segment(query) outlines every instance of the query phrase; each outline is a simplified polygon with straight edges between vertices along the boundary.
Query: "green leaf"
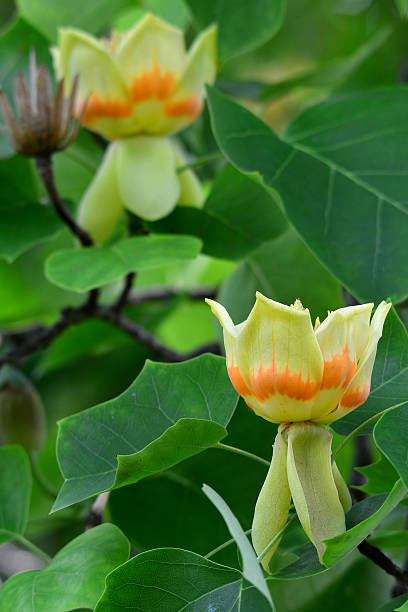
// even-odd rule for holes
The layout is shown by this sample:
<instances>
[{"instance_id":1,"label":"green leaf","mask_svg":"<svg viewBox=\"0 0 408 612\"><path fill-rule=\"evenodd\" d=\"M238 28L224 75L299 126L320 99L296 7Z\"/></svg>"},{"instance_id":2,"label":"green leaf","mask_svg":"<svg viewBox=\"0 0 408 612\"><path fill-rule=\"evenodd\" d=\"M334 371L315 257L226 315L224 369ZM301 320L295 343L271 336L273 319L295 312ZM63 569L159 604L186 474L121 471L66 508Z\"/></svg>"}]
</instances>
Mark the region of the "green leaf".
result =
<instances>
[{"instance_id":1,"label":"green leaf","mask_svg":"<svg viewBox=\"0 0 408 612\"><path fill-rule=\"evenodd\" d=\"M248 612L255 610L262 612L271 608L243 606L238 604L248 587L243 582L240 572L231 568L215 563L192 552L179 549L161 548L139 554L114 571L107 577L105 590L94 612L121 612L124 608L138 610L162 610L168 612L191 610L195 612L206 612L218 610L225 610Z\"/></svg>"},{"instance_id":2,"label":"green leaf","mask_svg":"<svg viewBox=\"0 0 408 612\"><path fill-rule=\"evenodd\" d=\"M33 167L32 162L21 156L15 155L9 158L0 160L0 179L2 187L2 196L0 204L0 211L7 211L12 208L22 207L29 204L32 206L37 198L38 192L35 173ZM0 42L0 52L1 50L1 40Z\"/></svg>"},{"instance_id":3,"label":"green leaf","mask_svg":"<svg viewBox=\"0 0 408 612\"><path fill-rule=\"evenodd\" d=\"M401 153L407 145L408 133L401 130L408 101L408 91L403 87L349 96L339 100L329 101L307 110L290 126L285 135L286 142L282 141L259 119L242 107L225 97L213 88L209 88L209 103L215 137L222 151L239 170L246 172L259 171L266 185L277 190L281 196L288 217L312 250L346 287L361 300L379 300L388 296L397 303L408 295L407 269L408 253L405 247L408 236L407 209L405 198L408 180Z\"/></svg>"},{"instance_id":4,"label":"green leaf","mask_svg":"<svg viewBox=\"0 0 408 612\"><path fill-rule=\"evenodd\" d=\"M296 297L300 297L304 305L309 308L313 316L326 316L328 308L335 309L342 306L341 289L337 281L324 268L299 238L293 230L289 230L276 239L264 244L248 256L232 273L222 285L219 295L219 300L227 309L234 321L239 322L246 318L254 303L256 290L260 291L270 298L288 304L293 303Z\"/></svg>"},{"instance_id":5,"label":"green leaf","mask_svg":"<svg viewBox=\"0 0 408 612\"><path fill-rule=\"evenodd\" d=\"M408 439L407 423L408 421L408 403L395 408L381 417L374 429L374 439L377 446L387 458L398 472L406 487L408 487L408 461L407 457Z\"/></svg>"},{"instance_id":6,"label":"green leaf","mask_svg":"<svg viewBox=\"0 0 408 612\"><path fill-rule=\"evenodd\" d=\"M85 11L82 0L72 0L68 3L61 4L56 3L52 0L36 0L36 3L29 0L17 0L17 4L20 14L38 30L50 40L54 42L57 38L57 28L65 26L74 27L82 29L94 34L101 32L105 27L109 26L115 14L130 4L129 0L117 0L113 3L109 0L95 0L87 6Z\"/></svg>"},{"instance_id":7,"label":"green leaf","mask_svg":"<svg viewBox=\"0 0 408 612\"><path fill-rule=\"evenodd\" d=\"M340 420L332 425L339 434L347 434L368 419L388 408L395 407L407 401L408 393L408 337L406 329L393 308L386 317L382 338L379 343L372 377L370 394L366 402L356 410L352 411Z\"/></svg>"},{"instance_id":8,"label":"green leaf","mask_svg":"<svg viewBox=\"0 0 408 612\"><path fill-rule=\"evenodd\" d=\"M53 507L54 511L89 497L105 490L136 482L142 478L161 471L213 445L227 434L225 428L233 414L237 401L237 396L228 379L223 358L210 355L204 355L190 361L176 364L163 364L147 361L141 373L131 386L117 398L61 421L57 444L57 456L65 481Z\"/></svg>"},{"instance_id":9,"label":"green leaf","mask_svg":"<svg viewBox=\"0 0 408 612\"><path fill-rule=\"evenodd\" d=\"M188 236L179 236L153 235L148 236L128 238L120 241L111 247L94 247L65 249L53 253L46 261L45 274L50 281L59 287L79 292L86 292L94 288L101 287L114 281L134 271L153 269L165 265L170 265L186 261L195 258L201 249L201 242L196 238Z\"/></svg>"},{"instance_id":10,"label":"green leaf","mask_svg":"<svg viewBox=\"0 0 408 612\"><path fill-rule=\"evenodd\" d=\"M257 559L255 552L237 519L220 495L210 487L204 484L202 488L205 494L216 507L223 517L232 536L236 542L242 557L243 565L243 576L269 601L271 609L275 609L260 565Z\"/></svg>"},{"instance_id":11,"label":"green leaf","mask_svg":"<svg viewBox=\"0 0 408 612\"><path fill-rule=\"evenodd\" d=\"M42 206L32 203L31 205L6 209L0 207L0 256L10 262L29 249L33 246L53 236L63 228L60 220L54 211L49 207Z\"/></svg>"},{"instance_id":12,"label":"green leaf","mask_svg":"<svg viewBox=\"0 0 408 612\"><path fill-rule=\"evenodd\" d=\"M368 538L369 543L379 548L388 550L389 549L408 549L408 532L403 530L376 530L373 535Z\"/></svg>"},{"instance_id":13,"label":"green leaf","mask_svg":"<svg viewBox=\"0 0 408 612\"><path fill-rule=\"evenodd\" d=\"M11 445L0 448L0 544L23 534L27 523L30 501L32 482L31 470L28 458L21 446Z\"/></svg>"},{"instance_id":14,"label":"green leaf","mask_svg":"<svg viewBox=\"0 0 408 612\"><path fill-rule=\"evenodd\" d=\"M54 612L65 612L80 607L84 607L93 609L104 588L105 576L112 570L126 561L129 555L129 543L122 533L115 525L103 524L80 535L60 550L47 567L41 570L36 570L19 573L7 580L0 590L0 608L4 610L15 610L21 612L44 612L48 610Z\"/></svg>"},{"instance_id":15,"label":"green leaf","mask_svg":"<svg viewBox=\"0 0 408 612\"><path fill-rule=\"evenodd\" d=\"M218 41L220 57L222 61L249 51L257 47L271 39L282 25L285 8L285 0L253 0L249 3L245 0L236 0L232 3L224 0L208 0L204 3L200 0L186 0L201 27L205 26L213 21L217 21L219 30Z\"/></svg>"},{"instance_id":16,"label":"green leaf","mask_svg":"<svg viewBox=\"0 0 408 612\"><path fill-rule=\"evenodd\" d=\"M375 610L375 612L394 612L394 610L399 610L404 608L399 607L403 604L408 601L407 598L408 596L405 594L394 598L385 604Z\"/></svg>"},{"instance_id":17,"label":"green leaf","mask_svg":"<svg viewBox=\"0 0 408 612\"><path fill-rule=\"evenodd\" d=\"M382 454L379 460L369 465L355 468L366 477L367 481L363 486L355 487L370 495L374 495L388 492L392 489L399 477L397 472L386 458Z\"/></svg>"},{"instance_id":18,"label":"green leaf","mask_svg":"<svg viewBox=\"0 0 408 612\"><path fill-rule=\"evenodd\" d=\"M366 538L373 529L400 503L407 493L407 489L401 481L398 481L381 506L372 514L367 518L360 521L344 533L329 540L325 540L326 548L322 558L325 565L329 567L335 563L341 558L357 547L360 542ZM355 516L359 509L352 509L347 515Z\"/></svg>"},{"instance_id":19,"label":"green leaf","mask_svg":"<svg viewBox=\"0 0 408 612\"><path fill-rule=\"evenodd\" d=\"M213 187L202 209L178 206L171 215L151 226L160 231L181 232L198 236L203 242L202 252L215 257L230 260L238 260L265 242L281 234L287 226L287 222L271 193L265 190L256 178L244 175L229 164L220 173L215 180Z\"/></svg>"}]
</instances>

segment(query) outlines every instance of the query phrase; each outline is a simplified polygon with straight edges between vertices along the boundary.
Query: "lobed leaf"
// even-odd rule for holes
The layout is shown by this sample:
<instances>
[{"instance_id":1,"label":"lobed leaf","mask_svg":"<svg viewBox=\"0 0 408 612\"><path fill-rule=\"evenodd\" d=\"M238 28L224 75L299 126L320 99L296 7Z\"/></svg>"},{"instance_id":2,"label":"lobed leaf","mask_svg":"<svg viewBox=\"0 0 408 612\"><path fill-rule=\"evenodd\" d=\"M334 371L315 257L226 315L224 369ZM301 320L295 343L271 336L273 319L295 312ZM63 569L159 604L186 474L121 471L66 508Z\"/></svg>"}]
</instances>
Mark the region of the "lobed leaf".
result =
<instances>
[{"instance_id":1,"label":"lobed leaf","mask_svg":"<svg viewBox=\"0 0 408 612\"><path fill-rule=\"evenodd\" d=\"M32 484L32 479L29 461L26 453L20 446L14 445L0 447L0 544L19 536L24 533L28 517Z\"/></svg>"}]
</instances>

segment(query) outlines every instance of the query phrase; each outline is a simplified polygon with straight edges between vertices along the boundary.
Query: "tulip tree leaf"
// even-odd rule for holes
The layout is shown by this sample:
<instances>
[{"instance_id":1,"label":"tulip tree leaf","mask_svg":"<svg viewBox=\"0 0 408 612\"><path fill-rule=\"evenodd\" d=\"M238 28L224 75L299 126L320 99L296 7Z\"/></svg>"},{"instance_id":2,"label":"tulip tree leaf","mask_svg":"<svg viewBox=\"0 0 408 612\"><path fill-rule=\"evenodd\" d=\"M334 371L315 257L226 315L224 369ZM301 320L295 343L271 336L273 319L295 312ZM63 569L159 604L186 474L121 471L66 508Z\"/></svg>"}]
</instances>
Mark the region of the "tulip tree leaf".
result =
<instances>
[{"instance_id":1,"label":"tulip tree leaf","mask_svg":"<svg viewBox=\"0 0 408 612\"><path fill-rule=\"evenodd\" d=\"M254 303L256 290L260 291L270 298L285 303L293 303L296 297L301 297L305 307L309 308L313 317L326 315L328 308L333 310L342 306L341 289L339 284L336 280L319 262L291 228L289 230L274 240L266 243L251 253L231 274L224 282L219 293L219 301L226 307L232 318L237 323L245 320ZM244 286L246 291L241 291Z\"/></svg>"},{"instance_id":2,"label":"tulip tree leaf","mask_svg":"<svg viewBox=\"0 0 408 612\"><path fill-rule=\"evenodd\" d=\"M406 88L395 87L386 90L353 95L320 104L304 112L287 131L283 142L257 117L213 88L209 88L209 103L215 137L224 154L242 172L260 172L266 186L274 188L280 194L288 217L310 248L347 288L362 301L379 300L389 297L396 302L403 300L408 294L407 268L408 254L406 247L408 232L406 193L408 185L408 177L401 152L408 146L408 131L401 129L404 124L408 97Z\"/></svg>"},{"instance_id":3,"label":"tulip tree leaf","mask_svg":"<svg viewBox=\"0 0 408 612\"><path fill-rule=\"evenodd\" d=\"M48 279L54 284L62 288L80 292L86 292L94 288L100 287L119 279L134 271L153 269L165 265L175 264L195 258L201 249L201 241L191 236L179 236L153 235L123 239L112 246L63 249L53 253L46 261L45 272Z\"/></svg>"},{"instance_id":4,"label":"tulip tree leaf","mask_svg":"<svg viewBox=\"0 0 408 612\"><path fill-rule=\"evenodd\" d=\"M72 0L68 3L55 3L54 0L36 0L36 3L29 0L17 0L17 4L20 14L51 41L56 41L58 28L64 26L74 27L83 29L94 34L101 32L103 28L110 25L113 18L119 11L131 4L128 0L117 0L113 3L109 0L94 0L89 4L85 11L82 0Z\"/></svg>"},{"instance_id":5,"label":"tulip tree leaf","mask_svg":"<svg viewBox=\"0 0 408 612\"><path fill-rule=\"evenodd\" d=\"M184 610L194 610L194 612L206 612L214 610L239 610L246 612L256 611L265 612L271 609L263 597L258 598L252 586L243 581L241 573L234 569L213 562L195 553L175 548L160 548L139 554L114 571L107 577L105 590L94 612L120 612L124 609L145 610L166 610L166 612L174 612Z\"/></svg>"},{"instance_id":6,"label":"tulip tree leaf","mask_svg":"<svg viewBox=\"0 0 408 612\"><path fill-rule=\"evenodd\" d=\"M245 0L236 0L232 2L224 0L208 0L204 3L200 0L186 0L200 26L204 27L213 21L217 21L219 32L218 39L220 57L222 61L251 50L270 40L281 27L286 4L285 0L253 0L249 2Z\"/></svg>"},{"instance_id":7,"label":"tulip tree leaf","mask_svg":"<svg viewBox=\"0 0 408 612\"><path fill-rule=\"evenodd\" d=\"M224 358L209 355L204 355L190 361L176 364L155 363L148 361L140 374L131 386L121 395L114 399L62 420L57 442L57 456L65 481L53 507L54 511L106 490L136 482L142 478L161 471L213 445L227 434L225 429L235 409L238 398L228 379Z\"/></svg>"},{"instance_id":8,"label":"tulip tree leaf","mask_svg":"<svg viewBox=\"0 0 408 612\"><path fill-rule=\"evenodd\" d=\"M379 548L384 549L408 549L408 531L398 530L376 530L373 535L368 538L369 543Z\"/></svg>"},{"instance_id":9,"label":"tulip tree leaf","mask_svg":"<svg viewBox=\"0 0 408 612\"><path fill-rule=\"evenodd\" d=\"M342 534L333 538L324 541L326 548L322 558L324 564L329 567L357 547L382 520L404 499L408 492L404 484L399 480L395 485L390 493L380 507L373 512L369 517L356 521L355 525ZM353 507L348 514L352 519L359 518L360 508ZM375 500L375 497L369 498L372 504Z\"/></svg>"},{"instance_id":10,"label":"tulip tree leaf","mask_svg":"<svg viewBox=\"0 0 408 612\"><path fill-rule=\"evenodd\" d=\"M274 609L270 593L254 550L237 519L228 506L219 494L207 485L203 485L203 492L216 507L223 517L232 536L236 542L241 554L243 563L243 577L254 586L263 594L270 604L272 609Z\"/></svg>"},{"instance_id":11,"label":"tulip tree leaf","mask_svg":"<svg viewBox=\"0 0 408 612\"><path fill-rule=\"evenodd\" d=\"M16 445L8 445L0 448L0 544L17 537L23 534L27 523L30 501L32 482L31 470L27 455L21 447Z\"/></svg>"},{"instance_id":12,"label":"tulip tree leaf","mask_svg":"<svg viewBox=\"0 0 408 612\"><path fill-rule=\"evenodd\" d=\"M387 459L382 454L379 460L371 464L355 468L356 470L364 475L367 481L364 485L355 487L370 495L374 495L388 492L392 489L399 477L398 473Z\"/></svg>"},{"instance_id":13,"label":"tulip tree leaf","mask_svg":"<svg viewBox=\"0 0 408 612\"><path fill-rule=\"evenodd\" d=\"M39 612L47 610L54 612L66 612L79 607L89 608L93 609L104 588L105 576L128 559L129 553L129 543L118 527L106 523L85 532L67 544L44 569L28 571L17 574L6 581L0 590L0 609Z\"/></svg>"},{"instance_id":14,"label":"tulip tree leaf","mask_svg":"<svg viewBox=\"0 0 408 612\"><path fill-rule=\"evenodd\" d=\"M220 172L202 209L185 206L176 207L173 213L164 219L151 225L156 230L181 232L198 236L203 242L203 253L219 258L237 260L243 257L263 243L281 234L288 225L272 194L263 188L259 181L240 172L230 165Z\"/></svg>"},{"instance_id":15,"label":"tulip tree leaf","mask_svg":"<svg viewBox=\"0 0 408 612\"><path fill-rule=\"evenodd\" d=\"M408 442L408 433L407 429L408 417L408 402L403 405L395 408L381 417L374 429L374 439L377 446L387 458L398 472L406 487L408 487L408 458L407 454Z\"/></svg>"},{"instance_id":16,"label":"tulip tree leaf","mask_svg":"<svg viewBox=\"0 0 408 612\"><path fill-rule=\"evenodd\" d=\"M375 612L393 612L396 610L404 610L404 608L399 606L403 604L408 601L407 597L408 597L406 594L404 594L394 598L388 602L384 604L375 610Z\"/></svg>"},{"instance_id":17,"label":"tulip tree leaf","mask_svg":"<svg viewBox=\"0 0 408 612\"><path fill-rule=\"evenodd\" d=\"M0 257L5 259L10 262L33 246L55 235L62 227L61 221L50 207L40 206L36 204L33 204L21 207L15 207L8 209L0 208Z\"/></svg>"},{"instance_id":18,"label":"tulip tree leaf","mask_svg":"<svg viewBox=\"0 0 408 612\"><path fill-rule=\"evenodd\" d=\"M382 338L379 342L371 383L371 390L367 401L361 406L333 424L333 428L340 434L347 434L368 419L388 408L399 406L407 401L408 395L408 336L405 328L394 309L391 309L385 321Z\"/></svg>"}]
</instances>

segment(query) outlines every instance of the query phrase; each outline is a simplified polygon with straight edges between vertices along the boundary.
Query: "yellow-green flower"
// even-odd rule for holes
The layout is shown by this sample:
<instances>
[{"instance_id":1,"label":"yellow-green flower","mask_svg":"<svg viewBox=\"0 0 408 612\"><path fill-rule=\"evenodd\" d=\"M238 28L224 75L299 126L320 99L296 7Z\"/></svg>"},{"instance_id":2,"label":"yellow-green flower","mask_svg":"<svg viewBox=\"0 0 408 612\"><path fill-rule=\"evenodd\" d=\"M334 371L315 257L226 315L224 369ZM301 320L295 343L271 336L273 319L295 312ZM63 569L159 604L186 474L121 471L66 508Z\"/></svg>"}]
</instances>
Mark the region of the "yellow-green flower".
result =
<instances>
[{"instance_id":1,"label":"yellow-green flower","mask_svg":"<svg viewBox=\"0 0 408 612\"><path fill-rule=\"evenodd\" d=\"M372 373L379 339L391 304L381 303L370 320L373 304L366 304L339 309L329 314L321 325L318 319L314 328L309 313L298 300L290 307L269 299L257 292L255 305L245 322L235 325L224 307L213 300L206 300L223 326L228 374L234 387L256 413L269 421L281 424L275 441L272 462L256 505L252 533L255 550L260 554L286 523L291 497L303 528L316 547L320 559L325 549L324 541L345 531L344 512L350 508L351 500L347 487L335 464L331 460L331 434L324 425L334 422L364 403L369 395ZM277 546L278 541L263 559L263 566L268 570L270 558Z\"/></svg>"},{"instance_id":2,"label":"yellow-green flower","mask_svg":"<svg viewBox=\"0 0 408 612\"><path fill-rule=\"evenodd\" d=\"M147 220L155 220L168 214L177 203L199 206L202 202L201 188L194 174L189 169L177 174L177 168L185 163L181 150L168 136L183 129L198 117L202 110L206 83L212 83L215 77L216 63L216 27L207 28L196 40L189 51L185 51L183 32L148 13L136 26L126 33L114 33L110 40L99 40L84 32L71 28L60 28L58 47L53 49L54 61L58 76L64 78L66 89L71 90L75 76L79 74L78 108L88 99L83 121L87 127L114 141L107 150L105 159L81 204L79 221L97 241L103 240L111 231L124 207Z\"/></svg>"}]
</instances>

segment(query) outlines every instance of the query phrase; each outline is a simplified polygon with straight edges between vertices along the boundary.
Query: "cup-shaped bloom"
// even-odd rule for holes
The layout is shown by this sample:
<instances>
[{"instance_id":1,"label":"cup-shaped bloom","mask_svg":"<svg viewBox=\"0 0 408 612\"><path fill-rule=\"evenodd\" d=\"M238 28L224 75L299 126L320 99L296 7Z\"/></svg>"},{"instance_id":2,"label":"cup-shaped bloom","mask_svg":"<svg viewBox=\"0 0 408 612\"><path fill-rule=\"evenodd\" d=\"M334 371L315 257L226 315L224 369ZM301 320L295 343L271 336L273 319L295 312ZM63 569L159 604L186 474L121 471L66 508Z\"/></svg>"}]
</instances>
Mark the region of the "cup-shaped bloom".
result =
<instances>
[{"instance_id":1,"label":"cup-shaped bloom","mask_svg":"<svg viewBox=\"0 0 408 612\"><path fill-rule=\"evenodd\" d=\"M71 89L75 75L79 76L79 102L88 101L82 121L87 127L112 139L135 136L139 134L150 135L165 135L174 133L182 129L197 118L203 108L204 84L213 82L216 68L216 27L209 27L196 39L188 53L185 51L183 31L148 13L131 29L124 33L114 32L109 40L100 40L82 31L71 28L60 28L58 47L53 49L54 61L58 76L65 79L66 88Z\"/></svg>"},{"instance_id":2,"label":"cup-shaped bloom","mask_svg":"<svg viewBox=\"0 0 408 612\"><path fill-rule=\"evenodd\" d=\"M342 308L330 313L326 319L313 330L309 311L303 308L299 300L290 307L269 299L257 292L255 304L246 321L235 326L225 308L215 301L207 300L223 327L228 373L233 385L249 406L259 415L272 422L281 423L308 421L331 423L363 404L369 395L372 373L378 342L381 337L383 325L391 304L381 303L370 321L373 303Z\"/></svg>"},{"instance_id":3,"label":"cup-shaped bloom","mask_svg":"<svg viewBox=\"0 0 408 612\"><path fill-rule=\"evenodd\" d=\"M178 204L200 207L204 200L199 181L190 169L179 170L185 163L182 151L168 136L181 130L197 118L202 109L206 83L212 83L215 77L216 65L216 29L212 26L200 34L187 54L184 44L183 32L149 13L134 27L124 34L114 33L109 41L99 40L88 34L72 28L59 29L59 47L52 49L57 74L63 78L69 92L78 76L78 111L86 103L82 124L114 141L108 148L101 166L80 204L79 222L97 243L107 238L125 208L146 220L153 221L166 216Z\"/></svg>"}]
</instances>

